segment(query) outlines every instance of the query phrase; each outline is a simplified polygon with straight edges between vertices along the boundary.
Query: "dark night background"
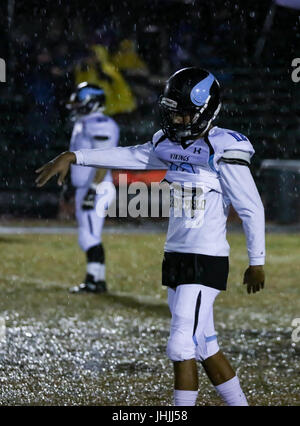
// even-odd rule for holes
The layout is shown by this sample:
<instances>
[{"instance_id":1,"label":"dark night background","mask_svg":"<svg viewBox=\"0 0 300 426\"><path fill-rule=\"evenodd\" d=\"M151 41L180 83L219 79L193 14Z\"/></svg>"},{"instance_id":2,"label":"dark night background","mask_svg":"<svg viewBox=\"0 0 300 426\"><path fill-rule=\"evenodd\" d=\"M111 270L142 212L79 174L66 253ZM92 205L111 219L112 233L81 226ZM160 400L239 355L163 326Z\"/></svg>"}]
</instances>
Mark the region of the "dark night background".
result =
<instances>
[{"instance_id":1,"label":"dark night background","mask_svg":"<svg viewBox=\"0 0 300 426\"><path fill-rule=\"evenodd\" d=\"M128 67L119 68L119 72L130 89L135 105L130 111L121 111L111 114L121 126L121 145L145 143L159 127L156 108L156 101L168 76L181 67L195 65L208 69L216 75L223 87L223 108L216 124L245 133L256 149L252 170L265 203L271 206L268 212L270 221L278 219L279 198L285 196L285 202L290 203L290 214L280 219L287 222L300 220L300 213L298 191L300 180L297 173L280 175L270 171L264 176L260 169L263 159L279 159L300 160L300 83L294 83L291 78L293 58L300 57L300 26L299 11L277 6L271 28L267 34L261 56L255 57L256 44L263 33L264 23L272 5L271 1L219 1L131 0L109 1L84 0L62 1L11 0L0 2L0 56L7 62L7 82L0 85L0 214L49 217L57 215L57 204L60 194L54 181L43 190L34 188L35 169L68 147L71 130L65 104L75 84L75 67L84 68L91 54L91 45L105 46L111 58L117 56L122 40L132 40L136 54L146 65L142 70ZM109 85L112 81L103 63L97 62L99 74Z\"/></svg>"}]
</instances>

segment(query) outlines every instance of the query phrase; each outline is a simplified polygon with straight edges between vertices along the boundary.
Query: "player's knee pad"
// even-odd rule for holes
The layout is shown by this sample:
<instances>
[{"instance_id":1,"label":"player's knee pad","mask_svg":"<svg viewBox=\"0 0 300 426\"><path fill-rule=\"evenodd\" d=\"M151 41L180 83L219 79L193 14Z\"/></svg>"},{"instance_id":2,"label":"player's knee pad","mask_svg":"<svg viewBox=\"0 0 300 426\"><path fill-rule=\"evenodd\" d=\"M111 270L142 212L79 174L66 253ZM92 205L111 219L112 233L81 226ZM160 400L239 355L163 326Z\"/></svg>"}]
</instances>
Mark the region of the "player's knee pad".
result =
<instances>
[{"instance_id":1,"label":"player's knee pad","mask_svg":"<svg viewBox=\"0 0 300 426\"><path fill-rule=\"evenodd\" d=\"M219 347L216 335L208 336L204 336L206 335L202 333L199 337L198 335L196 340L195 335L194 338L196 345L196 359L200 361L203 361L217 353L219 351Z\"/></svg>"},{"instance_id":2,"label":"player's knee pad","mask_svg":"<svg viewBox=\"0 0 300 426\"><path fill-rule=\"evenodd\" d=\"M167 346L167 355L170 360L175 361L182 361L191 359L195 358L195 344L193 341L192 337L179 332L173 332L169 338Z\"/></svg>"}]
</instances>

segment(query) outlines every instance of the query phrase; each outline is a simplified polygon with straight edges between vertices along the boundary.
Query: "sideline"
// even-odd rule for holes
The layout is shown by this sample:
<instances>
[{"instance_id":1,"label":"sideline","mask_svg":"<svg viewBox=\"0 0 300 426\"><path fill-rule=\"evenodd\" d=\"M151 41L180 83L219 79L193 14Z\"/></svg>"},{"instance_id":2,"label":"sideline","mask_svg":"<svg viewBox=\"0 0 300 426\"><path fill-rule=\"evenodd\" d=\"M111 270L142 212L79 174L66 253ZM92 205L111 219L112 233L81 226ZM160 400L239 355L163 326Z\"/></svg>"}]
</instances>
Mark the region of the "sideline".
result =
<instances>
[{"instance_id":1,"label":"sideline","mask_svg":"<svg viewBox=\"0 0 300 426\"><path fill-rule=\"evenodd\" d=\"M51 226L47 227L20 227L0 226L0 234L5 235L12 235L17 234L21 235L30 234L65 234L76 235L78 231L76 227L56 227ZM150 226L149 225L140 227L134 226L123 226L113 227L111 226L103 228L103 233L106 234L140 234L152 232L153 233L165 233L165 227L156 225Z\"/></svg>"},{"instance_id":2,"label":"sideline","mask_svg":"<svg viewBox=\"0 0 300 426\"><path fill-rule=\"evenodd\" d=\"M0 226L0 235L10 235L41 234L57 234L76 235L78 231L76 226L71 227L61 226ZM168 222L163 223L145 223L136 225L132 224L124 224L116 226L104 226L103 231L104 234L143 234L148 233L161 234L167 232ZM285 225L271 224L266 224L266 233L283 234L300 233L300 224ZM242 225L238 223L228 223L227 230L230 233L243 233Z\"/></svg>"}]
</instances>

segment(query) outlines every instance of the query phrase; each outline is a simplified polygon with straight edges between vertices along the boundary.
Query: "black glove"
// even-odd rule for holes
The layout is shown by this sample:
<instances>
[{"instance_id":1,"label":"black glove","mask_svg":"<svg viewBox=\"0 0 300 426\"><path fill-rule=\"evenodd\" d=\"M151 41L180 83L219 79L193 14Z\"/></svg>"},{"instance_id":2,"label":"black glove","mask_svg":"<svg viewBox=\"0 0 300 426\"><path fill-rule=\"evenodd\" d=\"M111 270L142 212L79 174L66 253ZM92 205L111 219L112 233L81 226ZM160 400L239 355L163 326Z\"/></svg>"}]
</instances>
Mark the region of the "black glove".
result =
<instances>
[{"instance_id":1,"label":"black glove","mask_svg":"<svg viewBox=\"0 0 300 426\"><path fill-rule=\"evenodd\" d=\"M82 210L92 210L95 208L96 190L97 185L92 184L92 185L88 190L84 198L81 206L82 208Z\"/></svg>"}]
</instances>

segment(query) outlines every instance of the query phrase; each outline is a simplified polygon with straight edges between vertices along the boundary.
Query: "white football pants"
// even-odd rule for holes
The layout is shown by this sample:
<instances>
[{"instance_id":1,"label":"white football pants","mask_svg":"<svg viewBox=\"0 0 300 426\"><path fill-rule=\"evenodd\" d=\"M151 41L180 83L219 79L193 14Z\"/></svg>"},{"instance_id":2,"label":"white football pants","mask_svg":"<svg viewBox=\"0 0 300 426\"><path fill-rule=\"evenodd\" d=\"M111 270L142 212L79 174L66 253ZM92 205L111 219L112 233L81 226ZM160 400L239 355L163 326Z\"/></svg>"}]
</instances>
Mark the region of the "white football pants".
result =
<instances>
[{"instance_id":1,"label":"white football pants","mask_svg":"<svg viewBox=\"0 0 300 426\"><path fill-rule=\"evenodd\" d=\"M76 189L75 200L76 216L78 227L78 240L80 248L86 252L90 248L101 243L102 241L102 230L104 223L105 217L100 217L103 215L99 215L99 207L97 213L96 209L97 203L100 202L102 195L96 195L95 208L90 210L83 210L81 206L84 198L89 188L85 187ZM113 200L115 196L115 191L110 190L105 193L105 204L101 202L101 210L104 211L110 204ZM106 183L105 189L107 189L107 182L103 182Z\"/></svg>"},{"instance_id":2,"label":"white football pants","mask_svg":"<svg viewBox=\"0 0 300 426\"><path fill-rule=\"evenodd\" d=\"M221 291L199 284L184 284L176 287L176 289L168 288L168 303L172 316L170 330L170 334L167 347L167 355L173 361L182 361L192 359L196 359L202 361L213 355L219 351L216 333L214 328L213 309L214 300Z\"/></svg>"}]
</instances>

